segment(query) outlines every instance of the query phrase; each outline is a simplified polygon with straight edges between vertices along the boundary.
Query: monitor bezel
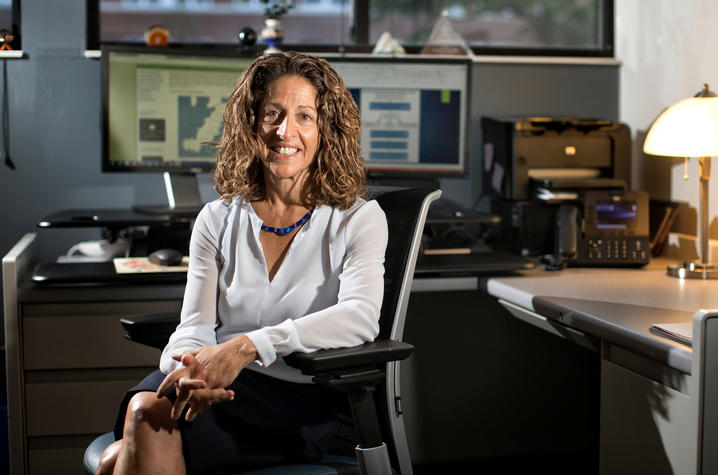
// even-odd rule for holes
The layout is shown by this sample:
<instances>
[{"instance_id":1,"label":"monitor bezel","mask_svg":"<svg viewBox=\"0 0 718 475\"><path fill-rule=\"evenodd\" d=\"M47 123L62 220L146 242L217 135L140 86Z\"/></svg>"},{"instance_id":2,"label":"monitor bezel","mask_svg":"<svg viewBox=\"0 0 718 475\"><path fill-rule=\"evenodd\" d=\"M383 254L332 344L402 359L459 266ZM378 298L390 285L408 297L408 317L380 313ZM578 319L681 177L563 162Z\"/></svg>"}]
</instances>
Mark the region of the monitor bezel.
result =
<instances>
[{"instance_id":1,"label":"monitor bezel","mask_svg":"<svg viewBox=\"0 0 718 475\"><path fill-rule=\"evenodd\" d=\"M411 55L403 56L389 56L358 54L324 54L318 55L331 63L338 62L371 62L389 64L434 64L438 66L450 64L458 64L466 66L466 83L465 114L463 145L463 167L454 169L424 168L394 168L373 166L364 161L365 169L370 180L375 179L395 179L399 180L417 178L467 178L470 172L470 141L471 119L471 97L473 62L468 56Z\"/></svg>"},{"instance_id":2,"label":"monitor bezel","mask_svg":"<svg viewBox=\"0 0 718 475\"><path fill-rule=\"evenodd\" d=\"M198 166L162 165L149 167L132 165L117 165L110 161L109 150L109 68L110 56L111 52L153 54L168 56L203 56L227 58L235 58L245 60L253 60L254 58L243 54L235 50L209 50L205 48L185 48L152 47L140 45L103 45L101 51L101 103L102 172L125 172L158 173L169 172L175 174L193 174L211 172L216 167L216 159Z\"/></svg>"}]
</instances>

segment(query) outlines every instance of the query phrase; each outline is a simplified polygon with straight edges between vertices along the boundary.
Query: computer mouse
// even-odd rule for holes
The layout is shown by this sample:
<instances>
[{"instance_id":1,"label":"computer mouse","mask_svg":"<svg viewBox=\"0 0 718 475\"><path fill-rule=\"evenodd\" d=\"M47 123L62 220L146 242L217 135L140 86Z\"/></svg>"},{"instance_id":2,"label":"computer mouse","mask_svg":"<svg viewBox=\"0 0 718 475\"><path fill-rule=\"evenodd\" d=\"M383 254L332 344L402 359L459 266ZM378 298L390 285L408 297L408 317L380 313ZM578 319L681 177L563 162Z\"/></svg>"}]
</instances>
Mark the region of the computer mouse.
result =
<instances>
[{"instance_id":1,"label":"computer mouse","mask_svg":"<svg viewBox=\"0 0 718 475\"><path fill-rule=\"evenodd\" d=\"M182 253L176 250L172 249L160 249L153 252L148 256L148 260L152 263L157 265L170 266L175 266L181 264L182 260Z\"/></svg>"}]
</instances>

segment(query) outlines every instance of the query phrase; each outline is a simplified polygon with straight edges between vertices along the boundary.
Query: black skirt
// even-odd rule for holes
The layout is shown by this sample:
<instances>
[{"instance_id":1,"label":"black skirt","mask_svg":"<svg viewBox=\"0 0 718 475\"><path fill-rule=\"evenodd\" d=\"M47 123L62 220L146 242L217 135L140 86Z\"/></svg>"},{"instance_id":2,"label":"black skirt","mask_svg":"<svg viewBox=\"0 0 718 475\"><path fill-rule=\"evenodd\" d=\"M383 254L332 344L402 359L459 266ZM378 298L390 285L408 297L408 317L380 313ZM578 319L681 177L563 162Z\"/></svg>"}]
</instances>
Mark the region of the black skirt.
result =
<instances>
[{"instance_id":1,"label":"black skirt","mask_svg":"<svg viewBox=\"0 0 718 475\"><path fill-rule=\"evenodd\" d=\"M326 453L336 422L336 413L332 405L329 390L314 384L304 384L288 382L245 369L228 388L234 391L234 399L214 405L190 422L180 419L179 423L186 466L188 473L209 473L227 469L244 470L271 465L317 461ZM128 402L134 394L144 391L155 391L166 375L157 370L127 392L122 402L115 427L115 438L121 438ZM172 390L168 397L174 401L175 395Z\"/></svg>"}]
</instances>

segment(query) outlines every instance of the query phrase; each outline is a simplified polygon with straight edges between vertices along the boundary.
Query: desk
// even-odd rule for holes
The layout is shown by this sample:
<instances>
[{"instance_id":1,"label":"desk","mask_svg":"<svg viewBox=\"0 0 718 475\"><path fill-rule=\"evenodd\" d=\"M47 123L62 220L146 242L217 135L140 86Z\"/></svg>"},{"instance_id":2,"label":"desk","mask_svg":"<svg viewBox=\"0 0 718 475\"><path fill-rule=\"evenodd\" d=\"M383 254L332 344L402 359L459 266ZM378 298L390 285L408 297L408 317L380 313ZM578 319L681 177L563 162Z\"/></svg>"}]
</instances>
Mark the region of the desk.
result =
<instances>
[{"instance_id":1,"label":"desk","mask_svg":"<svg viewBox=\"0 0 718 475\"><path fill-rule=\"evenodd\" d=\"M595 382L601 377L601 467L619 467L614 473L624 473L629 465L620 457L660 453L663 467L675 467L675 473L690 473L692 447L678 445L692 429L679 423L690 410L690 348L653 336L642 323L631 320L637 306L653 306L652 313L673 321L688 319L699 306L718 306L717 282L678 281L664 275L662 264L651 270L569 269L557 274L540 270L524 271L520 277L482 279L482 284L493 297L477 292L480 280L475 277L416 279L412 290L426 295L414 300L412 319L427 331L415 333L416 355L402 367L402 386L406 388L407 429L416 426L412 459L433 461L456 454L455 440L478 435L494 440L485 446L468 441L461 455L494 457L502 446L531 447L541 450L572 442L545 436L546 428L570 429L583 425L567 419L581 409L580 398L591 395L574 380L585 367L575 361L582 353L559 352L575 360L555 361L556 343L575 348L507 317L494 298L523 312L521 318L601 354L600 377L596 353L580 350L596 359L596 371L588 374ZM12 473L76 473L84 448L95 435L111 427L120 394L157 365L159 352L125 341L117 318L135 313L177 311L181 304L183 284L34 287L28 283L36 248L35 235L26 235L3 260L3 275ZM471 390L451 395L452 405L437 407L434 400L445 392L437 382L440 371L447 385L456 385L456 375L445 368L458 366L482 377L470 378ZM485 360L477 357L478 334L466 326L475 325L477 331L486 329L485 313L489 307L476 299L490 301L500 313L493 323L509 322L498 335L484 334ZM521 359L543 360L529 376L517 370L510 359L523 366ZM571 314L539 315L546 310L537 303L544 301L552 312L568 304L582 311ZM626 415L619 408L633 406L631 426L641 431L625 432ZM457 336L465 340L469 358L455 354ZM547 370L574 369L570 378L540 372L544 366ZM591 311L608 323L595 330L590 316ZM643 293L621 283L646 281ZM455 423L475 418L477 423L458 431ZM525 328L551 341L537 341L520 331ZM618 449L635 447L636 440L649 443L629 454ZM662 287L659 297L647 292L651 282ZM445 342L447 351L437 355L434 346ZM417 368L431 367L412 378L412 364ZM437 436L433 420L447 431ZM431 302L435 306L421 316L422 307ZM420 396L427 396L427 407L419 407ZM632 473L663 473L638 469ZM521 424L530 418L535 422L528 427ZM438 291L448 296L436 302ZM459 413L457 407L478 413ZM446 423L445 415L457 417ZM56 417L63 412L73 417Z\"/></svg>"},{"instance_id":2,"label":"desk","mask_svg":"<svg viewBox=\"0 0 718 475\"><path fill-rule=\"evenodd\" d=\"M185 284L81 285L38 287L31 285L30 274L36 262L37 243L35 234L26 234L2 260L11 474L15 475L28 474L66 474L81 473L83 449L97 436L113 426L118 404L124 392L157 366L160 351L127 341L118 320L123 316L159 312L179 312Z\"/></svg>"},{"instance_id":3,"label":"desk","mask_svg":"<svg viewBox=\"0 0 718 475\"><path fill-rule=\"evenodd\" d=\"M562 337L596 350L601 354L600 444L599 473L611 474L624 473L695 473L696 452L694 412L691 374L692 348L649 333L650 323L673 322L691 322L696 311L702 308L718 308L718 281L684 280L668 277L665 273L665 262L659 260L647 268L631 270L607 269L568 269L556 274L537 270L523 272L520 277L492 278L485 282L486 290L519 319Z\"/></svg>"},{"instance_id":4,"label":"desk","mask_svg":"<svg viewBox=\"0 0 718 475\"><path fill-rule=\"evenodd\" d=\"M119 321L120 317L148 313L179 312L185 283L115 283L110 285L82 284L77 283L53 286L35 286L29 279L41 247L39 236L27 233L3 259L4 318L6 342L11 474L69 474L80 473L84 449L96 436L109 430L113 425L119 402L124 392L157 366L160 354L157 350L127 341ZM425 290L436 290L443 280L430 279ZM468 281L475 290L476 278Z\"/></svg>"}]
</instances>

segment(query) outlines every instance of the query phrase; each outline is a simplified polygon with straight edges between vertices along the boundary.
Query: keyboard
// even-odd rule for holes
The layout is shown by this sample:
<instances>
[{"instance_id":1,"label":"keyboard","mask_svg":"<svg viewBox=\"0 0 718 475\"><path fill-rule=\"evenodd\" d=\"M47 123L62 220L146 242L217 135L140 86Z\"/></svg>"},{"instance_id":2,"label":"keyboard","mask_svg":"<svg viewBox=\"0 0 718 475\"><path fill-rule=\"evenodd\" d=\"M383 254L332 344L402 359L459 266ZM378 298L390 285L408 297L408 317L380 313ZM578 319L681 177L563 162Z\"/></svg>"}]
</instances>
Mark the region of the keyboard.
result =
<instances>
[{"instance_id":1,"label":"keyboard","mask_svg":"<svg viewBox=\"0 0 718 475\"><path fill-rule=\"evenodd\" d=\"M519 271L533 268L536 264L519 256L503 251L488 250L480 252L473 252L466 254L450 254L420 255L416 265L415 273L420 275L435 274L473 275L503 273Z\"/></svg>"}]
</instances>

